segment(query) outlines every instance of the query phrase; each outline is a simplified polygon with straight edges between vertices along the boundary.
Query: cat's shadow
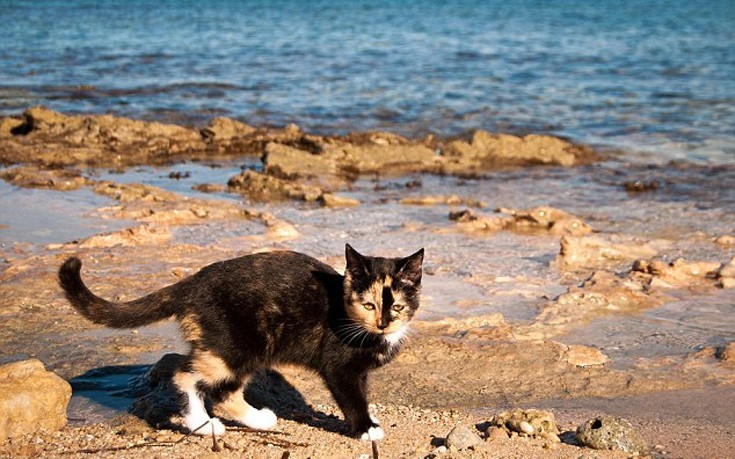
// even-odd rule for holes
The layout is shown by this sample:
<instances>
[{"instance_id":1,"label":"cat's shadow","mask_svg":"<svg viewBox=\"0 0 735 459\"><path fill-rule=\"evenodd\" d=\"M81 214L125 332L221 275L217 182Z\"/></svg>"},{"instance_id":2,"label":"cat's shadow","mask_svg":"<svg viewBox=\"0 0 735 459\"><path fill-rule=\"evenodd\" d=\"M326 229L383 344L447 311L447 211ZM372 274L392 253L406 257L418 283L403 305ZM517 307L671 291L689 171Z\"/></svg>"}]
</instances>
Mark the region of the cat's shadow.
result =
<instances>
[{"instance_id":1,"label":"cat's shadow","mask_svg":"<svg viewBox=\"0 0 735 459\"><path fill-rule=\"evenodd\" d=\"M180 423L181 411L181 396L174 388L171 379L174 370L185 357L179 354L166 354L156 365L124 365L95 368L70 380L75 396L85 398L99 405L116 410L123 410L127 406L130 413L146 422L153 428L186 431ZM253 375L244 394L247 401L257 408L268 407L280 418L311 426L323 430L347 435L347 427L344 421L336 416L319 411L310 406L299 391L278 372L274 370L261 370ZM232 427L238 424L225 422ZM212 408L208 403L208 409L212 412Z\"/></svg>"}]
</instances>

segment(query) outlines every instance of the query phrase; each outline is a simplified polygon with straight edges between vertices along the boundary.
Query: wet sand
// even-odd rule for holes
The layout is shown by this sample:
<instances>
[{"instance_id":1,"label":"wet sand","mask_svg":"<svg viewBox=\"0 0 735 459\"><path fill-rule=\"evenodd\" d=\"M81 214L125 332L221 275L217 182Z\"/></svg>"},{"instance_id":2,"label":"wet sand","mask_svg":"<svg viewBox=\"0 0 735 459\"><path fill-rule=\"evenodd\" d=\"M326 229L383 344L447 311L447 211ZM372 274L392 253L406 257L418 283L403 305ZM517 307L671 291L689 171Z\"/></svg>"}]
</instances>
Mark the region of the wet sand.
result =
<instances>
[{"instance_id":1,"label":"wet sand","mask_svg":"<svg viewBox=\"0 0 735 459\"><path fill-rule=\"evenodd\" d=\"M404 139L388 134L363 133L343 138L322 138L290 128L272 131L222 121L200 131L133 123L137 138L109 143L104 136L78 140L72 121L61 115L62 124L47 112L30 133L18 134L19 119L0 138L4 162L17 165L3 170L2 207L7 210L0 231L2 266L0 273L0 363L35 357L63 377L77 382L93 370L108 369L111 375L74 392L67 429L13 440L0 455L57 457L79 450L131 445L149 438L180 438L181 434L154 429L122 415L132 399L110 396L114 389L169 352L186 352L175 327L170 322L132 331L109 331L88 323L73 312L55 284L55 270L71 253L84 259L83 275L96 294L118 300L131 299L168 284L212 262L262 250L290 249L308 253L341 270L344 242L375 255L405 255L423 246L428 251L422 308L407 347L397 361L371 376L371 395L388 434L380 446L382 457L425 457L457 422L470 427L511 408L543 408L553 411L562 430L570 430L596 414L618 414L630 419L647 440L655 457L727 457L735 451L733 403L735 322L729 266L735 251L729 240L735 227L735 168L678 164L655 167L607 159L579 146L579 164L565 164L570 155L550 159L482 156L490 139L480 136L470 140ZM354 457L371 453L369 445L344 437L335 406L315 376L289 368L283 375L320 416L280 421L277 434L258 435L231 430L223 439L229 446L217 457L279 457L287 450L295 457ZM629 455L519 438L486 442L475 452L450 452L451 457L625 457ZM212 453L209 440L188 438L179 445L109 452L114 457L141 457L152 454L198 457ZM54 217L50 223L44 204L51 202ZM263 149L271 153L263 164L259 160Z\"/></svg>"}]
</instances>

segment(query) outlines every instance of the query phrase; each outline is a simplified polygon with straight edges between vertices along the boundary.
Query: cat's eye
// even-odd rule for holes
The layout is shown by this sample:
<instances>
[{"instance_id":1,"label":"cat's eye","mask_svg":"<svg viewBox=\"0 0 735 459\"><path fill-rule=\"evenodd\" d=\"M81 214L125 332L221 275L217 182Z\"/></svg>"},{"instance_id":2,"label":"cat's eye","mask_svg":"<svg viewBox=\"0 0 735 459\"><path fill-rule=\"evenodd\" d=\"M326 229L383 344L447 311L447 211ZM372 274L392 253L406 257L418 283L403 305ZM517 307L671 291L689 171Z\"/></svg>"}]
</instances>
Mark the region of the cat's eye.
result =
<instances>
[{"instance_id":1,"label":"cat's eye","mask_svg":"<svg viewBox=\"0 0 735 459\"><path fill-rule=\"evenodd\" d=\"M376 307L375 304L368 302L369 303L364 303L363 306L366 310L372 311L375 310Z\"/></svg>"},{"instance_id":2,"label":"cat's eye","mask_svg":"<svg viewBox=\"0 0 735 459\"><path fill-rule=\"evenodd\" d=\"M403 310L405 306L402 304L394 304L392 307L392 308L395 312L399 312Z\"/></svg>"}]
</instances>

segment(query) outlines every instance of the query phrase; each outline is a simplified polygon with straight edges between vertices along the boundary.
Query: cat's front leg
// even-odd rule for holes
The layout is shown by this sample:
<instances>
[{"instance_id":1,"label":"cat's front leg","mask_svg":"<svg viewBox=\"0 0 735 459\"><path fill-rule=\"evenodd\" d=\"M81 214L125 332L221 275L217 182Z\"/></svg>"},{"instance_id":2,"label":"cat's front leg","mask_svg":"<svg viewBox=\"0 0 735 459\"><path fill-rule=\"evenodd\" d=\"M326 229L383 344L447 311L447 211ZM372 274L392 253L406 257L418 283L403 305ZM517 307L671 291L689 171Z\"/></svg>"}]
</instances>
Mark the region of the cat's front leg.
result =
<instances>
[{"instance_id":1,"label":"cat's front leg","mask_svg":"<svg viewBox=\"0 0 735 459\"><path fill-rule=\"evenodd\" d=\"M377 418L369 414L367 398L367 373L356 375L351 374L347 371L337 371L323 375L329 389L342 412L353 436L365 441L380 440L385 436Z\"/></svg>"}]
</instances>

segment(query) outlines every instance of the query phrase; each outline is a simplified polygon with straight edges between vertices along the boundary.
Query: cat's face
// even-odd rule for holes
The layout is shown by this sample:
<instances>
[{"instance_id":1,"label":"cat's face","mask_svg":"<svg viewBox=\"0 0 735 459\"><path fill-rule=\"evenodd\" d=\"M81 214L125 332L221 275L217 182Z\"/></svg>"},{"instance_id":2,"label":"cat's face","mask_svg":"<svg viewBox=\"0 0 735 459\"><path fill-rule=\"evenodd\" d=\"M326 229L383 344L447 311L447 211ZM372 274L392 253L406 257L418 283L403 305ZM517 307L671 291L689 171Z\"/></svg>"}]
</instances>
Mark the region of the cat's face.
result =
<instances>
[{"instance_id":1,"label":"cat's face","mask_svg":"<svg viewBox=\"0 0 735 459\"><path fill-rule=\"evenodd\" d=\"M408 323L414 315L418 307L422 273L423 249L406 258L390 258L370 257L361 255L348 244L346 248L345 294L345 307L347 315L351 321L370 333L384 336L388 341L397 342L402 337Z\"/></svg>"}]
</instances>

